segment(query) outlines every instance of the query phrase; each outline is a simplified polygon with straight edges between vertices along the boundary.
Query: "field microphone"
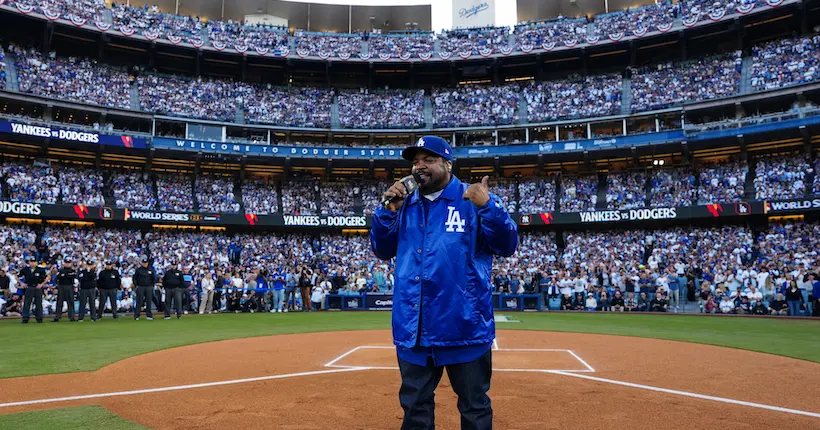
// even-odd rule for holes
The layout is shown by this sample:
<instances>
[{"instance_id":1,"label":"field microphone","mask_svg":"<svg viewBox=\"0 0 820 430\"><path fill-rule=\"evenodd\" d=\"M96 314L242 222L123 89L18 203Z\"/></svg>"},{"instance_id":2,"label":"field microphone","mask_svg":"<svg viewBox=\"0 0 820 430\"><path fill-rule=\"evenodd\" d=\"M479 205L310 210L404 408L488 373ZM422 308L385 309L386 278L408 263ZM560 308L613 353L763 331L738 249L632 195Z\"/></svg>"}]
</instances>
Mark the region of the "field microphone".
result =
<instances>
[{"instance_id":1,"label":"field microphone","mask_svg":"<svg viewBox=\"0 0 820 430\"><path fill-rule=\"evenodd\" d=\"M406 190L408 195L412 194L418 187L418 183L414 176L410 175L402 178L399 182L403 184ZM400 197L397 196L389 199L385 199L382 203L383 207L387 208L392 203L402 200Z\"/></svg>"}]
</instances>

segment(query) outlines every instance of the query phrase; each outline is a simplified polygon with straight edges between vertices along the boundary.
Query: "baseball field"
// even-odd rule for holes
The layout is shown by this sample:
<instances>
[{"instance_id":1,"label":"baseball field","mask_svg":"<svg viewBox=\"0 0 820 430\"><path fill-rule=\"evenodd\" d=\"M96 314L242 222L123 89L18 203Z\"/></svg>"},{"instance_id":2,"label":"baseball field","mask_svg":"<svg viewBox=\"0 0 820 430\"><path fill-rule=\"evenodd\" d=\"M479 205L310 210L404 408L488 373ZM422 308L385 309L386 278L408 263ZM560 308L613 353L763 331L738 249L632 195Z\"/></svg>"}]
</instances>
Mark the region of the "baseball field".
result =
<instances>
[{"instance_id":1,"label":"baseball field","mask_svg":"<svg viewBox=\"0 0 820 430\"><path fill-rule=\"evenodd\" d=\"M21 325L18 320L0 320L0 429L89 429L178 428L398 429L402 413L396 397L400 381L391 341L389 312L348 312L344 313L188 315L180 320L106 319L96 322ZM820 429L820 321L766 318L547 313L500 313L493 362L494 373L491 391L496 429L749 428ZM445 376L437 392L437 427L459 428L455 399Z\"/></svg>"}]
</instances>

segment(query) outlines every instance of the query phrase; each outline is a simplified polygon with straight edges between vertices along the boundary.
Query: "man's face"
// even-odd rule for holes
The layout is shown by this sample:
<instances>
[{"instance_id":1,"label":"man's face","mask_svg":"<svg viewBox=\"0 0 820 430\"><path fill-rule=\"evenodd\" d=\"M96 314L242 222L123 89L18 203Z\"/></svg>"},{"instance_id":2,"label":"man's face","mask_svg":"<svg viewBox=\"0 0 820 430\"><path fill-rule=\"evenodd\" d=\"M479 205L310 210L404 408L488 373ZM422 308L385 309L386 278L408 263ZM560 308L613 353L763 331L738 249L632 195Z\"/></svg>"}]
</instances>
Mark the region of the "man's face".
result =
<instances>
[{"instance_id":1,"label":"man's face","mask_svg":"<svg viewBox=\"0 0 820 430\"><path fill-rule=\"evenodd\" d=\"M426 194L437 191L444 188L449 181L448 162L443 158L424 150L420 150L416 154L412 163L412 173L418 183L421 194Z\"/></svg>"}]
</instances>

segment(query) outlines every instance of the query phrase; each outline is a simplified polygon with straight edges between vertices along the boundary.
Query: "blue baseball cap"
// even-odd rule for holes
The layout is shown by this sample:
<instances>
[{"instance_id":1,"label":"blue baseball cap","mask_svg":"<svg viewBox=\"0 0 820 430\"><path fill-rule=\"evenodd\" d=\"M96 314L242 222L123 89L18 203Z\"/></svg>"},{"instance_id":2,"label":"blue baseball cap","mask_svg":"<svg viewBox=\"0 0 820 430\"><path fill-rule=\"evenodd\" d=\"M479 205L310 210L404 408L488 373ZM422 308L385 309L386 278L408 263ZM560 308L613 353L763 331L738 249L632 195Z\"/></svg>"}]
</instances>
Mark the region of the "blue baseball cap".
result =
<instances>
[{"instance_id":1,"label":"blue baseball cap","mask_svg":"<svg viewBox=\"0 0 820 430\"><path fill-rule=\"evenodd\" d=\"M453 150L446 140L437 136L424 136L418 140L415 144L404 149L401 156L406 160L413 161L416 153L420 150L425 150L437 155L451 162L454 162Z\"/></svg>"}]
</instances>

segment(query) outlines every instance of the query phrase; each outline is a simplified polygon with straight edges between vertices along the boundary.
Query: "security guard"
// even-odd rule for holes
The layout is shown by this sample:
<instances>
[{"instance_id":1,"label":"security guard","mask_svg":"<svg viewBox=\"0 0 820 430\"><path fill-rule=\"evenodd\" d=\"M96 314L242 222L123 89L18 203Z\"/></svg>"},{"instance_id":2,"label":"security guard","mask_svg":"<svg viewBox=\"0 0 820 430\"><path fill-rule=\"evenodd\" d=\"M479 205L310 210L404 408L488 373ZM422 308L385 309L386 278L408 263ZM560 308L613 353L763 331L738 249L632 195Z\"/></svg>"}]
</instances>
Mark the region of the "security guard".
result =
<instances>
[{"instance_id":1,"label":"security guard","mask_svg":"<svg viewBox=\"0 0 820 430\"><path fill-rule=\"evenodd\" d=\"M164 319L170 319L172 297L175 303L177 318L180 319L182 315L183 303L183 293L187 293L184 283L183 273L177 267L176 261L171 261L171 266L165 273L162 280L163 287L165 288L165 314Z\"/></svg>"},{"instance_id":2,"label":"security guard","mask_svg":"<svg viewBox=\"0 0 820 430\"><path fill-rule=\"evenodd\" d=\"M86 304L90 310L92 323L98 319L95 303L95 299L97 286L97 279L96 266L94 261L88 260L85 263L85 268L80 270L78 274L78 278L80 286L79 295L79 322L83 322L86 311Z\"/></svg>"},{"instance_id":3,"label":"security guard","mask_svg":"<svg viewBox=\"0 0 820 430\"><path fill-rule=\"evenodd\" d=\"M114 267L114 262L110 260L106 262L106 268L99 273L97 283L100 294L98 313L98 318L102 318L105 307L106 299L110 302L114 319L118 319L117 310L117 292L121 287L121 277L119 273Z\"/></svg>"},{"instance_id":4,"label":"security guard","mask_svg":"<svg viewBox=\"0 0 820 430\"><path fill-rule=\"evenodd\" d=\"M21 269L19 275L20 285L17 290L24 289L24 304L22 312L22 323L25 324L29 321L32 302L34 302L35 308L35 318L38 323L43 323L43 308L42 304L43 298L43 289L47 281L48 275L44 268L37 266L37 261L32 255L25 259L30 265Z\"/></svg>"},{"instance_id":5,"label":"security guard","mask_svg":"<svg viewBox=\"0 0 820 430\"><path fill-rule=\"evenodd\" d=\"M151 296L156 280L156 274L152 267L149 267L149 260L148 256L142 256L141 261L141 267L137 268L133 277L136 293L136 300L134 306L134 319L138 320L143 306L145 306L145 312L148 320L153 320L151 308Z\"/></svg>"},{"instance_id":6,"label":"security guard","mask_svg":"<svg viewBox=\"0 0 820 430\"><path fill-rule=\"evenodd\" d=\"M75 282L77 278L77 273L74 268L72 259L69 257L65 257L63 266L59 271L56 278L58 293L56 307L56 315L52 322L59 322L63 311L63 302L67 303L68 313L71 322L75 322L74 311L74 304Z\"/></svg>"}]
</instances>

